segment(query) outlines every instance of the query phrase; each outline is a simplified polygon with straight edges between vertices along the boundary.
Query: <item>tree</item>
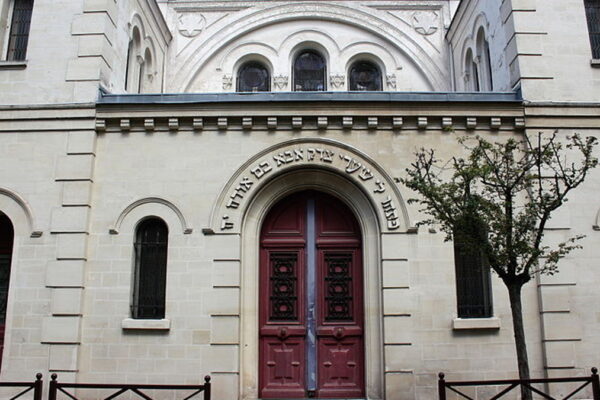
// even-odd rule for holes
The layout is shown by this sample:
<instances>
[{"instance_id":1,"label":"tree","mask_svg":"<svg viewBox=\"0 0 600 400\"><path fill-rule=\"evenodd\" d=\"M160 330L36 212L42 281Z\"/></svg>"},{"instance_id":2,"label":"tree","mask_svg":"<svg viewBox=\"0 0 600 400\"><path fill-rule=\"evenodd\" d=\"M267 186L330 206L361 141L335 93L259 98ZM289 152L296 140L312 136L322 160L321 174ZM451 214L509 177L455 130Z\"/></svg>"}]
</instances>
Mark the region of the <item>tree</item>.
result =
<instances>
[{"instance_id":1,"label":"tree","mask_svg":"<svg viewBox=\"0 0 600 400\"><path fill-rule=\"evenodd\" d=\"M444 162L436 158L434 150L421 149L416 154L416 160L406 171L408 177L401 179L402 183L419 194L419 198L410 199L408 203L418 203L429 218L418 223L422 225L437 223L446 234L446 240L458 239L462 244L485 257L490 267L501 279L508 290L512 316L519 375L520 379L529 379L530 375L522 313L521 291L523 286L537 274L553 274L557 272L558 261L572 250L581 246L576 243L584 236L578 235L553 247L544 244L544 231L553 212L565 203L569 193L583 183L589 172L599 163L592 153L597 141L594 137L581 138L578 134L559 140L557 134L540 134L533 139L526 136L519 140L511 138L501 143L492 143L480 137L458 139L466 151L466 157L454 157ZM522 399L531 399L531 392L522 387Z\"/></svg>"}]
</instances>

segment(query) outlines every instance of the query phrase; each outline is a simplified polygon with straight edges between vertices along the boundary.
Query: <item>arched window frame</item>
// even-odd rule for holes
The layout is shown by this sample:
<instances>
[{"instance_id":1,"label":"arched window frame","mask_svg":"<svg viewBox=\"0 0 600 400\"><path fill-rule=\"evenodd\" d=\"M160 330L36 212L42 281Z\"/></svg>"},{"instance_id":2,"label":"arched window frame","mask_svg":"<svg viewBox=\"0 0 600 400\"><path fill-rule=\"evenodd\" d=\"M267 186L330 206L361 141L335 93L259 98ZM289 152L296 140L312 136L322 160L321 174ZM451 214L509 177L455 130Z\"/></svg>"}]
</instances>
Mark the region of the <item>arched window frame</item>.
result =
<instances>
[{"instance_id":1,"label":"arched window frame","mask_svg":"<svg viewBox=\"0 0 600 400\"><path fill-rule=\"evenodd\" d=\"M353 90L368 91L383 91L383 71L380 65L373 61L366 59L358 59L351 63L347 73L348 79L348 90L353 91ZM370 64L373 68L373 69L377 71L378 75L378 88L369 90L365 89L353 89L353 78L352 73L353 69L360 63L366 64Z\"/></svg>"},{"instance_id":2,"label":"arched window frame","mask_svg":"<svg viewBox=\"0 0 600 400\"><path fill-rule=\"evenodd\" d=\"M132 319L165 319L168 240L169 230L167 224L161 219L157 217L148 217L139 222L135 230L134 243L134 271L131 310ZM149 240L148 235L154 235L156 240Z\"/></svg>"},{"instance_id":3,"label":"arched window frame","mask_svg":"<svg viewBox=\"0 0 600 400\"><path fill-rule=\"evenodd\" d=\"M487 240L485 234L481 229L477 229L475 224L464 224L462 229L456 228L453 235L456 284L457 308L457 314L459 318L489 318L493 316L493 305L490 267L482 249L472 243L474 236L479 237L479 240ZM464 225L470 232L462 236L461 233L465 230Z\"/></svg>"},{"instance_id":4,"label":"arched window frame","mask_svg":"<svg viewBox=\"0 0 600 400\"><path fill-rule=\"evenodd\" d=\"M142 50L142 33L140 27L134 25L131 31L131 35L128 47L126 64L125 83L125 90L129 93L140 93L143 70L144 59L141 52Z\"/></svg>"},{"instance_id":5,"label":"arched window frame","mask_svg":"<svg viewBox=\"0 0 600 400\"><path fill-rule=\"evenodd\" d=\"M260 92L266 92L271 91L272 83L272 75L269 66L265 63L261 61L257 60L249 60L244 62L237 68L236 77L236 92L253 92L255 91ZM241 85L242 81L241 76L245 69L252 66L259 66L265 70L267 75L266 80L266 85L264 89L252 90L242 90Z\"/></svg>"},{"instance_id":6,"label":"arched window frame","mask_svg":"<svg viewBox=\"0 0 600 400\"><path fill-rule=\"evenodd\" d=\"M293 58L292 69L292 87L294 91L327 91L327 76L328 72L327 63L327 59L322 52L311 48L306 48L301 50L300 50L295 54ZM312 53L320 57L323 61L322 76L322 80L323 88L315 90L306 90L302 88L297 88L301 85L297 81L298 78L296 70L296 64L301 56L308 53Z\"/></svg>"}]
</instances>

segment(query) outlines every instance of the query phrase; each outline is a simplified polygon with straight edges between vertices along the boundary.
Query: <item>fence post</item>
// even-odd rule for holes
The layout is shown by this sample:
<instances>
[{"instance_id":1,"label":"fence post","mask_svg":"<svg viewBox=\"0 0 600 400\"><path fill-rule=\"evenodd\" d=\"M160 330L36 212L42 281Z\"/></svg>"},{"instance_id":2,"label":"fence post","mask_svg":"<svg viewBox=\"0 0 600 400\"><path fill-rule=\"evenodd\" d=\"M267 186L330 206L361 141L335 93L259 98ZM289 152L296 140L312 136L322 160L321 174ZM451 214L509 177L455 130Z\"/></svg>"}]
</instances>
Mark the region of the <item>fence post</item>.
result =
<instances>
[{"instance_id":1,"label":"fence post","mask_svg":"<svg viewBox=\"0 0 600 400\"><path fill-rule=\"evenodd\" d=\"M204 389L204 400L210 400L211 398L211 382L210 384L211 377L208 375L206 375L204 379L205 380ZM52 400L57 400L55 399L49 399Z\"/></svg>"},{"instance_id":2,"label":"fence post","mask_svg":"<svg viewBox=\"0 0 600 400\"><path fill-rule=\"evenodd\" d=\"M598 369L595 367L591 368L592 373L592 377L591 375L592 382L592 386L593 396L594 400L600 400L600 381L598 373Z\"/></svg>"},{"instance_id":3,"label":"fence post","mask_svg":"<svg viewBox=\"0 0 600 400\"><path fill-rule=\"evenodd\" d=\"M40 373L36 373L36 380L34 383L34 390L33 399L36 400L42 400L43 385L42 376L44 376Z\"/></svg>"},{"instance_id":4,"label":"fence post","mask_svg":"<svg viewBox=\"0 0 600 400\"><path fill-rule=\"evenodd\" d=\"M48 400L56 400L57 394L57 375L58 374L54 373L51 375L51 379L49 387L49 391Z\"/></svg>"},{"instance_id":5,"label":"fence post","mask_svg":"<svg viewBox=\"0 0 600 400\"><path fill-rule=\"evenodd\" d=\"M442 371L437 375L439 376L438 385L438 390L439 400L446 400L446 392L445 375Z\"/></svg>"}]
</instances>

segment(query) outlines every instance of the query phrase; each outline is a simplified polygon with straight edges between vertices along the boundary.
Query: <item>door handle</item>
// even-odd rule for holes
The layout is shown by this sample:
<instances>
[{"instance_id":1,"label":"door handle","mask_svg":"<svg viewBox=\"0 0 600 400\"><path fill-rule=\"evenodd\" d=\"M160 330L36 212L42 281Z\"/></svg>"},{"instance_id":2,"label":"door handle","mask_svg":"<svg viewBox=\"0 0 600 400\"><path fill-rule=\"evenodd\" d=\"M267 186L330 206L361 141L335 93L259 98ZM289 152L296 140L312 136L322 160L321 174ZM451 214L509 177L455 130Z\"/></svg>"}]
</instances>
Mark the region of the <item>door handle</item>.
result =
<instances>
[{"instance_id":1,"label":"door handle","mask_svg":"<svg viewBox=\"0 0 600 400\"><path fill-rule=\"evenodd\" d=\"M345 336L345 331L343 327L337 327L339 328L335 329L334 337L338 340L340 340L344 338Z\"/></svg>"},{"instance_id":2,"label":"door handle","mask_svg":"<svg viewBox=\"0 0 600 400\"><path fill-rule=\"evenodd\" d=\"M280 328L278 333L278 337L280 340L284 340L288 337L288 333L287 328L283 327L281 328Z\"/></svg>"}]
</instances>

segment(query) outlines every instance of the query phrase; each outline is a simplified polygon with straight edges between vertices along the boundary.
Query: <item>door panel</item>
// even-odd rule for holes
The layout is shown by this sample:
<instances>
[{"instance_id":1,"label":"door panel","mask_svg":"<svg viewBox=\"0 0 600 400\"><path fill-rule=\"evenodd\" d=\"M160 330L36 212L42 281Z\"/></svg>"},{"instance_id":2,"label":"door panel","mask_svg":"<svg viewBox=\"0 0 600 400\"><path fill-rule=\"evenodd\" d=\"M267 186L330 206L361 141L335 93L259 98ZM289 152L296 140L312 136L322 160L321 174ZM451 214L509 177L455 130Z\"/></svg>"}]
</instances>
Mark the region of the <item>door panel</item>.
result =
<instances>
[{"instance_id":1,"label":"door panel","mask_svg":"<svg viewBox=\"0 0 600 400\"><path fill-rule=\"evenodd\" d=\"M271 210L266 218L261 232L259 309L260 313L259 396L263 398L302 398L306 397L339 398L364 397L364 356L361 236L359 226L352 212L342 203L333 197L315 192L303 192L284 199Z\"/></svg>"}]
</instances>

